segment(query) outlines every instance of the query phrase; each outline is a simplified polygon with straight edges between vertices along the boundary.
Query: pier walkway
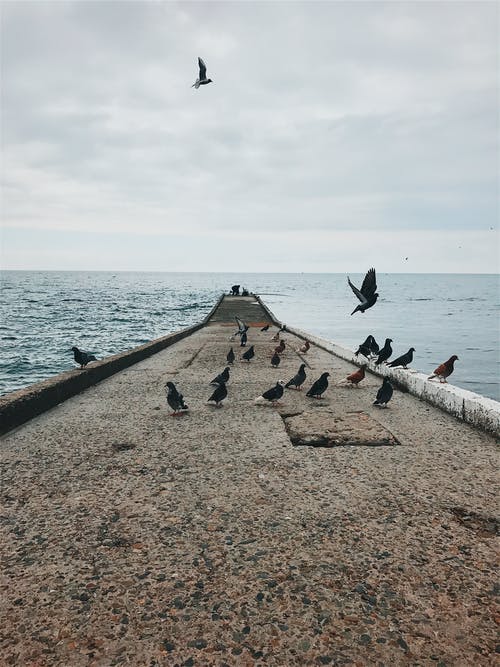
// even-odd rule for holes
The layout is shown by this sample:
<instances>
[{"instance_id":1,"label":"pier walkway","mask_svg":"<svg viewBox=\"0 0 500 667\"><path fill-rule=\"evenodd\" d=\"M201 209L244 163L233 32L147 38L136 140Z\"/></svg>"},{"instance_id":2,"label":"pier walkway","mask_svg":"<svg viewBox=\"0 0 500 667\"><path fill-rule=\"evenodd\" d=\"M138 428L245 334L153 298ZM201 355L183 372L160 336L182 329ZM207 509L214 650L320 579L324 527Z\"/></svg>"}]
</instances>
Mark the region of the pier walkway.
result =
<instances>
[{"instance_id":1,"label":"pier walkway","mask_svg":"<svg viewBox=\"0 0 500 667\"><path fill-rule=\"evenodd\" d=\"M302 341L285 332L287 347L278 370L270 366L273 328L264 333L259 330L270 314L253 298L224 298L204 328L88 389L2 437L2 561L0 664L25 666L198 665L492 665L495 651L495 569L497 553L497 455L494 438L411 396L397 391L387 411L371 406L381 379L369 374L359 388L335 386L354 366L315 345L303 356L308 376L306 387L324 371L331 372L331 384L322 400L307 399L304 392L286 390L280 407L254 405L254 399L279 379L290 380L303 358L294 351ZM339 423L348 416L354 445L334 447L293 446L289 436L293 420L306 414L310 423ZM237 354L223 408L207 405L211 379L223 370L230 344ZM256 355L251 363L241 362L238 340L230 342L235 313L251 324L247 345L254 344ZM174 380L191 408L187 414L173 418L165 402L164 384ZM397 445L363 446L364 430L389 435Z\"/></svg>"}]
</instances>

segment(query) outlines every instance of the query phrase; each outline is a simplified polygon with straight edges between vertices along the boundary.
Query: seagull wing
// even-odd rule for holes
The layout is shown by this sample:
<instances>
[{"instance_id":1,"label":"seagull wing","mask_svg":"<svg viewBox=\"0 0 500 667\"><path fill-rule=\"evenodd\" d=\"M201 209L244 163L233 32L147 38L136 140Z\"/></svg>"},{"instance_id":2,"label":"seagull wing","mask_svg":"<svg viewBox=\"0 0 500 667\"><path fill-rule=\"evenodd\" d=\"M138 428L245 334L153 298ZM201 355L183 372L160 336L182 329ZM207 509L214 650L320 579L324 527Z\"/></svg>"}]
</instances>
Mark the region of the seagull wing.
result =
<instances>
[{"instance_id":1,"label":"seagull wing","mask_svg":"<svg viewBox=\"0 0 500 667\"><path fill-rule=\"evenodd\" d=\"M367 300L374 295L377 289L376 280L376 273L374 268L370 268L366 274L361 287L361 292Z\"/></svg>"},{"instance_id":2,"label":"seagull wing","mask_svg":"<svg viewBox=\"0 0 500 667\"><path fill-rule=\"evenodd\" d=\"M206 77L206 66L203 60L199 57L198 56L199 72L199 79L203 81Z\"/></svg>"},{"instance_id":3,"label":"seagull wing","mask_svg":"<svg viewBox=\"0 0 500 667\"><path fill-rule=\"evenodd\" d=\"M359 300L363 304L367 303L367 300L361 291L350 281L349 276L348 278L348 283L352 290Z\"/></svg>"}]
</instances>

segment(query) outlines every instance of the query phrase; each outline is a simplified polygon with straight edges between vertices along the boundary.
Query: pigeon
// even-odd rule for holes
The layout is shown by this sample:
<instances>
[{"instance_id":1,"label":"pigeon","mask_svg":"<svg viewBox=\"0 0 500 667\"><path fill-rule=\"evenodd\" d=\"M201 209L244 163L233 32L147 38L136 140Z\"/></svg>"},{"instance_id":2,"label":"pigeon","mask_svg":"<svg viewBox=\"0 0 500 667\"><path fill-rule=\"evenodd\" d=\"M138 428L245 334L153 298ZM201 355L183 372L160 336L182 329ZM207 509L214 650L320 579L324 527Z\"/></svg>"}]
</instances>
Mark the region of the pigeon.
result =
<instances>
[{"instance_id":1,"label":"pigeon","mask_svg":"<svg viewBox=\"0 0 500 667\"><path fill-rule=\"evenodd\" d=\"M306 354L308 351L310 347L310 345L309 341L305 341L305 343L296 350L296 352Z\"/></svg>"},{"instance_id":2,"label":"pigeon","mask_svg":"<svg viewBox=\"0 0 500 667\"><path fill-rule=\"evenodd\" d=\"M369 335L364 342L359 345L357 351L354 353L356 357L360 354L361 354L367 358L371 355L371 341L372 337L373 336Z\"/></svg>"},{"instance_id":3,"label":"pigeon","mask_svg":"<svg viewBox=\"0 0 500 667\"><path fill-rule=\"evenodd\" d=\"M195 89L198 89L200 85L205 85L213 81L211 79L207 79L206 74L206 66L203 60L199 56L198 58L199 72L199 76L191 87L195 87Z\"/></svg>"},{"instance_id":4,"label":"pigeon","mask_svg":"<svg viewBox=\"0 0 500 667\"><path fill-rule=\"evenodd\" d=\"M408 350L408 352L395 359L395 360L388 364L389 367L393 367L402 366L406 369L408 364L412 362L413 358L413 352L416 350L413 347Z\"/></svg>"},{"instance_id":5,"label":"pigeon","mask_svg":"<svg viewBox=\"0 0 500 667\"><path fill-rule=\"evenodd\" d=\"M434 371L432 375L428 378L429 380L433 378L438 377L441 383L445 383L447 382L446 378L453 373L454 367L454 362L459 359L457 355L453 355L450 359L443 363L438 366Z\"/></svg>"},{"instance_id":6,"label":"pigeon","mask_svg":"<svg viewBox=\"0 0 500 667\"><path fill-rule=\"evenodd\" d=\"M272 358L271 359L271 365L276 368L279 366L281 359L280 355L279 354L275 352Z\"/></svg>"},{"instance_id":7,"label":"pigeon","mask_svg":"<svg viewBox=\"0 0 500 667\"><path fill-rule=\"evenodd\" d=\"M248 362L255 356L254 347L253 345L248 348L248 350L242 355L242 359L244 359Z\"/></svg>"},{"instance_id":8,"label":"pigeon","mask_svg":"<svg viewBox=\"0 0 500 667\"><path fill-rule=\"evenodd\" d=\"M173 411L172 416L182 413L180 412L189 408L184 402L183 395L178 392L173 382L167 382L165 386L168 387L167 398L167 404L171 407Z\"/></svg>"},{"instance_id":9,"label":"pigeon","mask_svg":"<svg viewBox=\"0 0 500 667\"><path fill-rule=\"evenodd\" d=\"M238 325L238 329L235 333L234 335L239 335L241 336L248 331L249 327L244 321L242 321L239 317L235 316L235 319Z\"/></svg>"},{"instance_id":10,"label":"pigeon","mask_svg":"<svg viewBox=\"0 0 500 667\"><path fill-rule=\"evenodd\" d=\"M226 358L227 362L228 363L232 365L234 362L235 358L235 354L232 347L231 347L228 353Z\"/></svg>"},{"instance_id":11,"label":"pigeon","mask_svg":"<svg viewBox=\"0 0 500 667\"><path fill-rule=\"evenodd\" d=\"M213 379L210 383L211 385L216 384L227 383L229 380L230 373L229 375L230 368L226 367L222 373L221 373Z\"/></svg>"},{"instance_id":12,"label":"pigeon","mask_svg":"<svg viewBox=\"0 0 500 667\"><path fill-rule=\"evenodd\" d=\"M283 396L284 390L284 382L280 380L276 384L275 386L268 390L263 393L262 395L255 399L255 403L263 403L264 401L268 401L274 406L279 405L279 399Z\"/></svg>"},{"instance_id":13,"label":"pigeon","mask_svg":"<svg viewBox=\"0 0 500 667\"><path fill-rule=\"evenodd\" d=\"M268 331L268 330L270 326L271 325L267 324L260 329L261 332L265 332Z\"/></svg>"},{"instance_id":14,"label":"pigeon","mask_svg":"<svg viewBox=\"0 0 500 667\"><path fill-rule=\"evenodd\" d=\"M272 341L276 342L280 340L280 332L278 331L272 336L271 341Z\"/></svg>"},{"instance_id":15,"label":"pigeon","mask_svg":"<svg viewBox=\"0 0 500 667\"><path fill-rule=\"evenodd\" d=\"M95 356L87 352L80 350L75 346L70 349L74 354L74 360L80 365L80 369L83 369L89 362L97 360Z\"/></svg>"},{"instance_id":16,"label":"pigeon","mask_svg":"<svg viewBox=\"0 0 500 667\"><path fill-rule=\"evenodd\" d=\"M379 295L376 292L377 287L376 282L376 273L374 268L371 268L366 274L360 290L354 286L348 276L348 284L361 303L355 309L351 314L352 315L358 311L363 313L375 304Z\"/></svg>"},{"instance_id":17,"label":"pigeon","mask_svg":"<svg viewBox=\"0 0 500 667\"><path fill-rule=\"evenodd\" d=\"M376 396L376 399L373 404L381 407L387 407L387 404L390 400L393 394L393 387L388 378L384 378L382 386L379 389Z\"/></svg>"},{"instance_id":18,"label":"pigeon","mask_svg":"<svg viewBox=\"0 0 500 667\"><path fill-rule=\"evenodd\" d=\"M274 351L275 354L281 354L284 352L286 345L284 340L283 339L280 341L280 345L275 348Z\"/></svg>"},{"instance_id":19,"label":"pigeon","mask_svg":"<svg viewBox=\"0 0 500 667\"><path fill-rule=\"evenodd\" d=\"M227 389L225 383L221 382L210 397L207 402L215 402L215 407L221 407L222 401L226 398L227 394Z\"/></svg>"},{"instance_id":20,"label":"pigeon","mask_svg":"<svg viewBox=\"0 0 500 667\"><path fill-rule=\"evenodd\" d=\"M387 361L392 354L392 348L390 344L393 340L386 338L384 346L379 353L375 365L379 365L382 363Z\"/></svg>"},{"instance_id":21,"label":"pigeon","mask_svg":"<svg viewBox=\"0 0 500 667\"><path fill-rule=\"evenodd\" d=\"M365 370L368 364L362 364L358 370L347 376L346 381L350 382L352 386L357 386L365 377Z\"/></svg>"},{"instance_id":22,"label":"pigeon","mask_svg":"<svg viewBox=\"0 0 500 667\"><path fill-rule=\"evenodd\" d=\"M330 374L326 372L321 375L319 379L316 380L308 391L306 395L307 397L321 398L322 395L326 390L328 386L328 378Z\"/></svg>"},{"instance_id":23,"label":"pigeon","mask_svg":"<svg viewBox=\"0 0 500 667\"><path fill-rule=\"evenodd\" d=\"M240 341L240 345L241 347L245 347L247 342L247 336L246 332L244 332L241 334Z\"/></svg>"},{"instance_id":24,"label":"pigeon","mask_svg":"<svg viewBox=\"0 0 500 667\"><path fill-rule=\"evenodd\" d=\"M370 345L370 351L372 355L373 356L377 356L379 353L380 349L378 344L373 336L370 336L371 340Z\"/></svg>"},{"instance_id":25,"label":"pigeon","mask_svg":"<svg viewBox=\"0 0 500 667\"><path fill-rule=\"evenodd\" d=\"M305 368L306 364L301 364L297 373L294 377L285 384L286 388L294 387L298 390L301 390L303 384L306 378Z\"/></svg>"}]
</instances>

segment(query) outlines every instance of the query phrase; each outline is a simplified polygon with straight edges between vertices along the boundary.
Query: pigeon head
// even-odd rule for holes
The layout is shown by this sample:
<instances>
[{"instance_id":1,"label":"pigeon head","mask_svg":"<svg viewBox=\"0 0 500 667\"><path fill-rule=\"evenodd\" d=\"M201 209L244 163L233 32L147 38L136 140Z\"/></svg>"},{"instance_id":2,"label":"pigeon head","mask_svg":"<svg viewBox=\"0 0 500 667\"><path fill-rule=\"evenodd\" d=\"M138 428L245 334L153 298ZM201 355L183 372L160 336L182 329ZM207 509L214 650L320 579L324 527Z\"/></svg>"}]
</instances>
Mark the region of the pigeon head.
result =
<instances>
[{"instance_id":1,"label":"pigeon head","mask_svg":"<svg viewBox=\"0 0 500 667\"><path fill-rule=\"evenodd\" d=\"M285 386L286 383L282 380L280 380L277 382L277 386Z\"/></svg>"},{"instance_id":2,"label":"pigeon head","mask_svg":"<svg viewBox=\"0 0 500 667\"><path fill-rule=\"evenodd\" d=\"M455 362L453 361L459 360L458 356L454 355L450 358L450 362Z\"/></svg>"},{"instance_id":3,"label":"pigeon head","mask_svg":"<svg viewBox=\"0 0 500 667\"><path fill-rule=\"evenodd\" d=\"M74 345L71 349L71 351L76 352L78 352L79 351L77 347L75 346Z\"/></svg>"},{"instance_id":4,"label":"pigeon head","mask_svg":"<svg viewBox=\"0 0 500 667\"><path fill-rule=\"evenodd\" d=\"M367 368L367 364L363 364L359 367L362 369L366 369Z\"/></svg>"},{"instance_id":5,"label":"pigeon head","mask_svg":"<svg viewBox=\"0 0 500 667\"><path fill-rule=\"evenodd\" d=\"M300 370L304 370L306 365L304 363L300 365Z\"/></svg>"},{"instance_id":6,"label":"pigeon head","mask_svg":"<svg viewBox=\"0 0 500 667\"><path fill-rule=\"evenodd\" d=\"M321 377L325 378L330 376L331 375L327 372L326 372L324 373L323 373Z\"/></svg>"},{"instance_id":7,"label":"pigeon head","mask_svg":"<svg viewBox=\"0 0 500 667\"><path fill-rule=\"evenodd\" d=\"M415 348L411 347L409 350L409 352L414 352L415 350Z\"/></svg>"},{"instance_id":8,"label":"pigeon head","mask_svg":"<svg viewBox=\"0 0 500 667\"><path fill-rule=\"evenodd\" d=\"M170 382L167 382L165 386L171 389L175 388L174 387L174 386L173 382L169 381Z\"/></svg>"}]
</instances>

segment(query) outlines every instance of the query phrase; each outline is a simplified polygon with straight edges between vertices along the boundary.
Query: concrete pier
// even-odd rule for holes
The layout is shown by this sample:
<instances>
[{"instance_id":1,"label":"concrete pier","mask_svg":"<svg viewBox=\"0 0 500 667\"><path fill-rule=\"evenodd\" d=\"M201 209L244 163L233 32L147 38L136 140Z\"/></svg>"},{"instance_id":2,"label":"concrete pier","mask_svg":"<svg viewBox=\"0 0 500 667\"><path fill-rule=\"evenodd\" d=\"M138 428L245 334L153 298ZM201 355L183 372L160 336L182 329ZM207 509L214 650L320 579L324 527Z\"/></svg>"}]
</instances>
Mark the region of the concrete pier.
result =
<instances>
[{"instance_id":1,"label":"concrete pier","mask_svg":"<svg viewBox=\"0 0 500 667\"><path fill-rule=\"evenodd\" d=\"M303 341L298 335L284 333L287 347L277 370L270 365L275 327L264 333L259 328L274 317L255 297L224 298L201 327L23 424L2 438L2 618L0 663L7 665L67 666L154 665L493 665L495 648L494 586L498 548L497 491L498 453L494 437L409 394L396 391L388 409L379 411L372 403L381 379L369 373L359 388L336 386L355 366L313 342L306 355L294 351ZM306 364L306 388L324 371L330 372L330 386L322 400L308 399L303 392L287 390L278 408L255 405L254 399L280 379L289 380L302 362ZM301 418L306 429L321 423L333 443L336 428L350 446L293 446L290 436ZM232 344L236 354L225 404L219 409L205 403L213 388L207 383L226 366L226 354ZM235 330L234 314L250 324L248 345L254 344L256 356L249 364L240 360L239 340L228 340ZM165 400L164 383L175 381L191 410L173 418Z\"/></svg>"}]
</instances>

